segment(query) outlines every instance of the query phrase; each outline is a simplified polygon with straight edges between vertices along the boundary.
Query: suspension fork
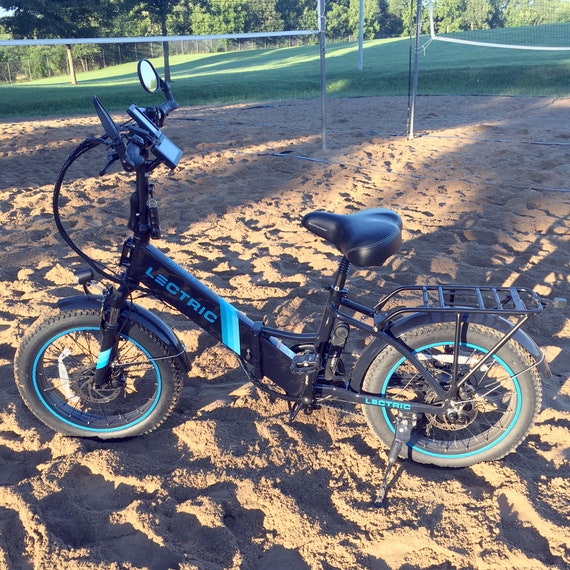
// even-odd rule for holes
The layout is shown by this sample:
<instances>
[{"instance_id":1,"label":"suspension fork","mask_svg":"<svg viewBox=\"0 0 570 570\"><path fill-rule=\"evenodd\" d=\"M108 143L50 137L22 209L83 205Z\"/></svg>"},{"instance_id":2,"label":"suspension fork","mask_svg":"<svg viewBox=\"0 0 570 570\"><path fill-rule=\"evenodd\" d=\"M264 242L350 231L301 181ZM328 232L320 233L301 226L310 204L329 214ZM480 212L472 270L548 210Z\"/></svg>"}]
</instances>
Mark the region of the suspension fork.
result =
<instances>
[{"instance_id":1,"label":"suspension fork","mask_svg":"<svg viewBox=\"0 0 570 570\"><path fill-rule=\"evenodd\" d=\"M121 285L117 290L112 291L106 300L102 311L101 328L102 337L99 355L98 356L93 383L95 388L99 388L106 384L109 378L109 370L111 362L114 360L117 348L119 327L119 318L125 302L128 292L125 286Z\"/></svg>"},{"instance_id":2,"label":"suspension fork","mask_svg":"<svg viewBox=\"0 0 570 570\"><path fill-rule=\"evenodd\" d=\"M131 198L130 204L131 208L128 226L134 233L134 240L143 243L148 243L153 232L158 232L158 220L155 212L154 225L149 212L148 202L149 194L153 192L153 186L149 184L148 177L151 166L147 161L148 151L143 147L131 143L127 150L135 167L136 175L136 189ZM109 294L105 301L102 312L101 327L102 340L93 382L95 388L101 388L110 378L110 365L116 355L119 336L120 315L130 291L129 287L124 283ZM129 278L129 264L126 262L127 268L125 276L126 281L136 286L136 283Z\"/></svg>"}]
</instances>

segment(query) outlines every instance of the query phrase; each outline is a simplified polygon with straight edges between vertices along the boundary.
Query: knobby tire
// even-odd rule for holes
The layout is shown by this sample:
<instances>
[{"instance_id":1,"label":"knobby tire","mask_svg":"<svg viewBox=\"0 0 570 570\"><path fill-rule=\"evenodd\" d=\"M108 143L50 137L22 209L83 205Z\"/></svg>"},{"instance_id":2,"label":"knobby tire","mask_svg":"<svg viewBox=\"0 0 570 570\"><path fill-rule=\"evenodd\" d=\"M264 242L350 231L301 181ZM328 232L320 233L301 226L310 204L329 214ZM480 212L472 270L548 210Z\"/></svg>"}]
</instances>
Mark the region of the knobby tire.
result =
<instances>
[{"instance_id":1,"label":"knobby tire","mask_svg":"<svg viewBox=\"0 0 570 570\"><path fill-rule=\"evenodd\" d=\"M456 406L459 417L456 421L442 415L420 414L408 445L403 447L400 456L419 462L445 467L465 467L479 462L500 459L518 447L528 434L540 409L542 393L540 376L532 358L520 344L511 339L477 372L464 385ZM404 356L388 345L375 357L364 378L362 387L366 392L402 401L438 404L441 400ZM418 327L402 335L403 339L447 391L450 382L454 350L455 324L442 322ZM503 333L482 325L467 323L464 328L459 353L459 380L496 345ZM369 426L378 438L390 447L394 436L398 411L393 409L364 406L364 413Z\"/></svg>"},{"instance_id":2,"label":"knobby tire","mask_svg":"<svg viewBox=\"0 0 570 570\"><path fill-rule=\"evenodd\" d=\"M21 342L15 358L15 373L17 387L25 403L38 419L51 428L66 435L107 439L136 436L153 431L165 421L178 401L182 386L183 373L160 340L140 324L130 322L121 333L117 353L113 363L113 382L96 389L91 383L100 348L100 312L92 310L70 310L48 316L34 325Z\"/></svg>"}]
</instances>

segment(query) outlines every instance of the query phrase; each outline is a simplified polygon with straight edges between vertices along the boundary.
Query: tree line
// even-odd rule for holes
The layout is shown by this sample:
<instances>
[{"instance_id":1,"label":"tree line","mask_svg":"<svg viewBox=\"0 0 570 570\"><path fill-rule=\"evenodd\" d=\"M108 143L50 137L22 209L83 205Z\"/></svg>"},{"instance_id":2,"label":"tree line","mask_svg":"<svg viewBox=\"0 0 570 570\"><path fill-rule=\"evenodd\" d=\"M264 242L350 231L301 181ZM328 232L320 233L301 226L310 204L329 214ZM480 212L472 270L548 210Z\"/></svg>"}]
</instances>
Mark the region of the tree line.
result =
<instances>
[{"instance_id":1,"label":"tree line","mask_svg":"<svg viewBox=\"0 0 570 570\"><path fill-rule=\"evenodd\" d=\"M4 38L29 39L234 34L259 32L317 29L317 0L88 0L0 0L0 7L6 11L0 19L0 33ZM570 21L570 2L566 0L434 0L434 15L437 28L445 32L521 26ZM69 72L72 84L76 82L75 68L77 64L90 69L116 64L116 50L95 43L60 47L34 46L0 48L0 62L28 58L35 61L34 75L40 77ZM363 16L363 31L365 39L408 35L413 25L417 1L427 5L427 0L365 0ZM354 37L358 34L360 0L325 0L327 38L334 39ZM162 47L165 63L165 75L169 77L170 44L166 41ZM133 49L124 43L123 51Z\"/></svg>"}]
</instances>

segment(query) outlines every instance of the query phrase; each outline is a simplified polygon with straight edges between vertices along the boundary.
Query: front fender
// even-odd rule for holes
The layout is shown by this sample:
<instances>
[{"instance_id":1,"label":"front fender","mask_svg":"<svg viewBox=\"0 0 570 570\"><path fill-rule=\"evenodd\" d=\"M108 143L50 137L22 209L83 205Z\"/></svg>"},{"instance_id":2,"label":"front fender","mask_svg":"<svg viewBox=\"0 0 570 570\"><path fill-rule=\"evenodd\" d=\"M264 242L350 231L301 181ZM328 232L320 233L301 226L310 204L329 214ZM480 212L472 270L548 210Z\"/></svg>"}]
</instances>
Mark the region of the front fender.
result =
<instances>
[{"instance_id":1,"label":"front fender","mask_svg":"<svg viewBox=\"0 0 570 570\"><path fill-rule=\"evenodd\" d=\"M121 313L120 319L122 320L123 330L128 330L129 326L135 323L147 329L159 339L167 347L169 354L176 358L185 372L190 371L190 365L184 344L178 338L171 328L158 317L156 315L140 306L130 302L126 302L125 307ZM58 308L62 311L79 309L96 310L100 310L103 302L103 297L99 295L89 295L77 295L61 299L57 301Z\"/></svg>"},{"instance_id":2,"label":"front fender","mask_svg":"<svg viewBox=\"0 0 570 570\"><path fill-rule=\"evenodd\" d=\"M446 312L431 312L429 313L414 313L409 316L399 320L390 327L391 334L397 338L408 331L420 326L442 322L455 322L455 314ZM351 386L355 391L360 391L365 374L377 354L386 347L387 343L377 336L366 346L354 368L351 381ZM549 366L541 349L527 333L520 329L515 332L512 338L520 344L534 359L542 375L549 379L552 375ZM494 314L483 314L473 313L468 315L467 322L485 325L505 333L512 331L513 324L506 319Z\"/></svg>"}]
</instances>

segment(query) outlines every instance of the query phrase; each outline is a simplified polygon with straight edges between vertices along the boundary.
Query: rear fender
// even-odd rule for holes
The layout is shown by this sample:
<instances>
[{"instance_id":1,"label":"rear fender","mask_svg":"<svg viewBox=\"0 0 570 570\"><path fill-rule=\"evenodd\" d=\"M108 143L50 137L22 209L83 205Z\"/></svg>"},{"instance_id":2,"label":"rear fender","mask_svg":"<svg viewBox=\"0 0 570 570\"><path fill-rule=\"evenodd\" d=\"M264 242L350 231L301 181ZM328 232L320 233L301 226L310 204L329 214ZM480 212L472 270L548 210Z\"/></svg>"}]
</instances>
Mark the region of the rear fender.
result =
<instances>
[{"instance_id":1,"label":"rear fender","mask_svg":"<svg viewBox=\"0 0 570 570\"><path fill-rule=\"evenodd\" d=\"M455 313L435 312L433 313L415 313L394 323L389 329L393 336L398 337L408 331L420 326L443 322L455 322ZM351 381L351 388L357 391L361 390L365 374L377 354L387 346L386 342L377 336L366 346L354 368ZM539 370L544 377L550 378L552 374L541 349L529 335L519 328L512 337L530 354L537 364ZM473 313L468 315L467 322L484 325L506 333L512 330L513 324L505 318L492 314L481 314Z\"/></svg>"},{"instance_id":2,"label":"rear fender","mask_svg":"<svg viewBox=\"0 0 570 570\"><path fill-rule=\"evenodd\" d=\"M171 328L167 325L158 317L151 312L138 305L127 301L120 317L122 330L128 331L133 324L137 324L148 330L158 338L167 348L170 355L176 358L183 370L187 373L190 369L190 365L185 346L178 338ZM60 299L57 303L58 307L61 311L81 309L92 310L100 310L103 302L103 297L99 295L79 295Z\"/></svg>"}]
</instances>

